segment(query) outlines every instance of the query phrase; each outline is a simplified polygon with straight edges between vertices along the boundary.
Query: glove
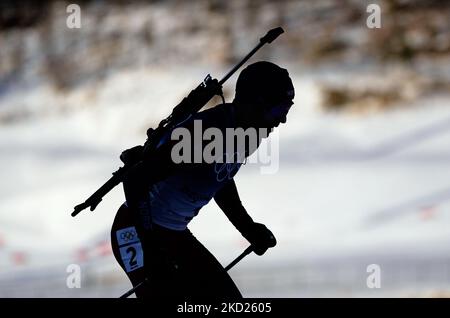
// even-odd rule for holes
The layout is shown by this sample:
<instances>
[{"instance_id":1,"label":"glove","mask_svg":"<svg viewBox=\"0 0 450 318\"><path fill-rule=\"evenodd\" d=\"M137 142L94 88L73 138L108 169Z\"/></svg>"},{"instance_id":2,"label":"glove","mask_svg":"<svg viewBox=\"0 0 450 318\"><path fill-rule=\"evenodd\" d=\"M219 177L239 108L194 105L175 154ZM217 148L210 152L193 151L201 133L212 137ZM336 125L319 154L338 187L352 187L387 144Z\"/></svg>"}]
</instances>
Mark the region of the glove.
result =
<instances>
[{"instance_id":1,"label":"glove","mask_svg":"<svg viewBox=\"0 0 450 318\"><path fill-rule=\"evenodd\" d=\"M260 256L264 254L267 250L267 249L275 246L277 242L273 234L264 224L258 223L253 222L242 234L249 242L253 247L256 254Z\"/></svg>"}]
</instances>

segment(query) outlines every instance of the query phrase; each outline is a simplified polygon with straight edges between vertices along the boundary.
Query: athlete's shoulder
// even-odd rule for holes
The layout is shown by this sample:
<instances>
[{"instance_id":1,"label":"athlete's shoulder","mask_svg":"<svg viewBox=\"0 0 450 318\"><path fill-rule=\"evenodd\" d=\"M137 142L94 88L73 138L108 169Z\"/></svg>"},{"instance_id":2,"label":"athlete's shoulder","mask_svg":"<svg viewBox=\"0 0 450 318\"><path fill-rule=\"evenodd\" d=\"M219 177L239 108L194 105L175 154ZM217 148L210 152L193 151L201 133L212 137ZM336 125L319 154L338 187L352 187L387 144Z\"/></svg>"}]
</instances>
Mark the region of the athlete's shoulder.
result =
<instances>
[{"instance_id":1,"label":"athlete's shoulder","mask_svg":"<svg viewBox=\"0 0 450 318\"><path fill-rule=\"evenodd\" d=\"M211 108L205 110L194 115L192 119L195 120L202 120L202 127L233 127L234 123L234 104L230 103L224 103L226 104L221 104Z\"/></svg>"}]
</instances>

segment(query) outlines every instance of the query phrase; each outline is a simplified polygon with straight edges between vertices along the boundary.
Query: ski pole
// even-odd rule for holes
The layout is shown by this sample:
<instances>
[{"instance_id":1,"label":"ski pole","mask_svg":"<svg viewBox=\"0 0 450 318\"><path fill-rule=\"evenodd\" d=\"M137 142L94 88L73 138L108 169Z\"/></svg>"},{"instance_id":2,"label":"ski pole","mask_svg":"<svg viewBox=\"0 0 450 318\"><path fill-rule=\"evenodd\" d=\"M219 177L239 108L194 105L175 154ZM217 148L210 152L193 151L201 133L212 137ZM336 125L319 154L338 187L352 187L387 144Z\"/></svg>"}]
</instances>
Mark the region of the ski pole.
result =
<instances>
[{"instance_id":1,"label":"ski pole","mask_svg":"<svg viewBox=\"0 0 450 318\"><path fill-rule=\"evenodd\" d=\"M233 267L245 257L253 251L253 246L250 245L250 246L245 249L240 255L227 266L225 267L225 271L228 271ZM120 298L126 298L133 294L135 291L149 281L147 277L144 280L128 291L119 297Z\"/></svg>"},{"instance_id":2,"label":"ski pole","mask_svg":"<svg viewBox=\"0 0 450 318\"><path fill-rule=\"evenodd\" d=\"M120 298L126 298L133 294L136 290L146 283L148 282L148 278L145 278L144 280L134 287L119 297Z\"/></svg>"},{"instance_id":3,"label":"ski pole","mask_svg":"<svg viewBox=\"0 0 450 318\"><path fill-rule=\"evenodd\" d=\"M228 271L233 267L246 256L252 252L253 250L253 246L251 245L245 249L241 254L227 266L225 267L225 271Z\"/></svg>"}]
</instances>

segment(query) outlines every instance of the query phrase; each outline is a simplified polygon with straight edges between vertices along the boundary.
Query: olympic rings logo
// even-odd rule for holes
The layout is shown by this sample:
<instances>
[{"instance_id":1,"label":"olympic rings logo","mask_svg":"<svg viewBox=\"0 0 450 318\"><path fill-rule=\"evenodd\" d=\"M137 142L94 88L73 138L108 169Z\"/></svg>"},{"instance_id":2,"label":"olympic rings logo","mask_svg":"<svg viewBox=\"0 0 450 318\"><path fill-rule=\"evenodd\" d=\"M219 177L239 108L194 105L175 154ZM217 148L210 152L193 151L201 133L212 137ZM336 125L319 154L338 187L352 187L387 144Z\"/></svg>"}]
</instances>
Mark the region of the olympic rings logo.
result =
<instances>
[{"instance_id":1,"label":"olympic rings logo","mask_svg":"<svg viewBox=\"0 0 450 318\"><path fill-rule=\"evenodd\" d=\"M123 232L120 234L120 238L125 241L130 241L134 239L136 235L136 232L134 231L125 231L127 232Z\"/></svg>"},{"instance_id":2,"label":"olympic rings logo","mask_svg":"<svg viewBox=\"0 0 450 318\"><path fill-rule=\"evenodd\" d=\"M237 171L242 163L239 162L239 160L234 161L230 163L226 161L227 162L221 163L216 163L214 167L214 168L216 175L216 179L219 183L227 179L229 180L233 178L233 173ZM240 158L240 154L236 151L233 155L233 159L239 159ZM228 153L224 153L225 156L227 160L228 158Z\"/></svg>"}]
</instances>

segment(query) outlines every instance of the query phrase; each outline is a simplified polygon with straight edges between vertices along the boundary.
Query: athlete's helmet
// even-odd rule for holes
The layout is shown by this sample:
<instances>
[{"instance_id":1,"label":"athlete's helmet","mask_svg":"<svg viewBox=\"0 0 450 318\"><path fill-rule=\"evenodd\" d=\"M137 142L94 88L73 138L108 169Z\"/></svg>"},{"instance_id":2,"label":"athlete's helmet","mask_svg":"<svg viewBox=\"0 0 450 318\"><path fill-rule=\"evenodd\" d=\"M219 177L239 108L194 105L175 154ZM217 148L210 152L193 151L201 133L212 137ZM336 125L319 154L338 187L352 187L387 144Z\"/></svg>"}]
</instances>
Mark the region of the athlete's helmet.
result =
<instances>
[{"instance_id":1,"label":"athlete's helmet","mask_svg":"<svg viewBox=\"0 0 450 318\"><path fill-rule=\"evenodd\" d=\"M236 83L236 88L235 101L242 103L254 103L262 100L266 104L275 104L281 101L292 100L295 93L293 84L288 72L286 69L280 67L273 63L265 61L260 61L247 66L240 74Z\"/></svg>"}]
</instances>

